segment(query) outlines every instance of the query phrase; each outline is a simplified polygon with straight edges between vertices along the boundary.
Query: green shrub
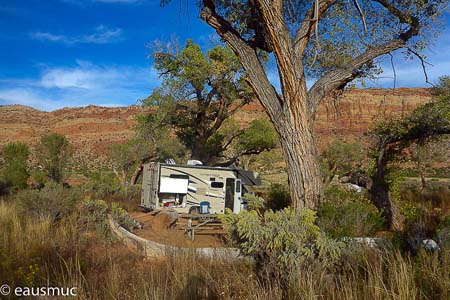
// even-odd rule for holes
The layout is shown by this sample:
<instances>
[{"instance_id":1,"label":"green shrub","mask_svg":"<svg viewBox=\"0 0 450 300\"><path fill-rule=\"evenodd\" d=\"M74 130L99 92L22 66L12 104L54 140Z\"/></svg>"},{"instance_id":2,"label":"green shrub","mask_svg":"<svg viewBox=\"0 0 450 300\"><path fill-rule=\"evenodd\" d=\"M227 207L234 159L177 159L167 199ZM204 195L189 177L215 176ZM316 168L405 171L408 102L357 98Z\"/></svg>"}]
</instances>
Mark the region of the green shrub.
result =
<instances>
[{"instance_id":1,"label":"green shrub","mask_svg":"<svg viewBox=\"0 0 450 300\"><path fill-rule=\"evenodd\" d=\"M104 200L96 200L88 199L83 201L80 210L80 222L84 225L87 230L94 230L101 236L111 238L111 235L108 218L109 212L111 215L118 224L128 230L132 230L140 227L140 224L128 215L126 211L120 207L118 203L112 203L110 209Z\"/></svg>"},{"instance_id":2,"label":"green shrub","mask_svg":"<svg viewBox=\"0 0 450 300\"><path fill-rule=\"evenodd\" d=\"M266 208L274 210L281 210L285 208L290 206L290 197L288 189L284 185L280 184L272 184L270 188L270 189L266 206Z\"/></svg>"},{"instance_id":3,"label":"green shrub","mask_svg":"<svg viewBox=\"0 0 450 300\"><path fill-rule=\"evenodd\" d=\"M325 203L332 203L336 205L352 202L367 202L367 198L361 193L359 193L353 190L350 190L344 186L340 186L334 185L326 189L325 192L324 199L325 197Z\"/></svg>"},{"instance_id":4,"label":"green shrub","mask_svg":"<svg viewBox=\"0 0 450 300\"><path fill-rule=\"evenodd\" d=\"M140 227L140 225L137 221L130 217L128 213L115 202L116 203L112 203L111 208L111 214L115 221L121 226L130 231L132 230Z\"/></svg>"},{"instance_id":5,"label":"green shrub","mask_svg":"<svg viewBox=\"0 0 450 300\"><path fill-rule=\"evenodd\" d=\"M262 198L254 194L247 193L246 195L245 193L244 199L247 203L247 209L250 210L258 210L258 211L263 209L265 204L265 200Z\"/></svg>"},{"instance_id":6,"label":"green shrub","mask_svg":"<svg viewBox=\"0 0 450 300\"><path fill-rule=\"evenodd\" d=\"M413 204L409 203L401 203L400 207L400 211L401 213L405 218L405 222L409 223L413 223L417 221L421 213L421 211L418 207Z\"/></svg>"},{"instance_id":7,"label":"green shrub","mask_svg":"<svg viewBox=\"0 0 450 300\"><path fill-rule=\"evenodd\" d=\"M51 184L40 190L24 190L19 192L16 196L17 207L21 213L28 214L38 217L47 217L54 221L56 221L69 214L73 211L77 202L81 197L78 189L69 188L65 188L61 185L57 184Z\"/></svg>"},{"instance_id":8,"label":"green shrub","mask_svg":"<svg viewBox=\"0 0 450 300\"><path fill-rule=\"evenodd\" d=\"M16 191L27 187L27 181L30 175L28 171L28 165L27 161L29 156L29 149L27 145L23 143L14 143L10 142L4 147L2 155L4 160L4 167L0 171L0 177L3 177L2 181L8 186L11 191Z\"/></svg>"},{"instance_id":9,"label":"green shrub","mask_svg":"<svg viewBox=\"0 0 450 300\"><path fill-rule=\"evenodd\" d=\"M294 210L287 208L280 211L274 212L270 210L266 211L264 215L260 215L255 211L243 211L236 215L229 212L221 217L222 221L229 234L229 238L247 255L253 256L259 265L269 271L283 277L289 274L301 265L319 262L323 265L331 266L336 262L340 255L342 244L328 238L315 223L316 219L316 215L312 210L306 209L302 210L300 214L296 214Z\"/></svg>"},{"instance_id":10,"label":"green shrub","mask_svg":"<svg viewBox=\"0 0 450 300\"><path fill-rule=\"evenodd\" d=\"M354 237L371 236L377 231L382 230L383 226L384 220L381 214L373 204L363 196L353 191L348 191L341 188L333 187L331 191L328 191L326 201L319 207L317 225L330 236L334 238L347 237Z\"/></svg>"},{"instance_id":11,"label":"green shrub","mask_svg":"<svg viewBox=\"0 0 450 300\"><path fill-rule=\"evenodd\" d=\"M80 209L80 216L79 221L84 225L86 230L94 230L100 235L106 237L110 237L110 230L108 222L108 206L104 200L97 200L87 199L82 202Z\"/></svg>"},{"instance_id":12,"label":"green shrub","mask_svg":"<svg viewBox=\"0 0 450 300\"><path fill-rule=\"evenodd\" d=\"M31 179L35 186L35 187L40 188L44 187L45 185L48 181L49 180L46 173L42 170L33 170L31 173Z\"/></svg>"}]
</instances>

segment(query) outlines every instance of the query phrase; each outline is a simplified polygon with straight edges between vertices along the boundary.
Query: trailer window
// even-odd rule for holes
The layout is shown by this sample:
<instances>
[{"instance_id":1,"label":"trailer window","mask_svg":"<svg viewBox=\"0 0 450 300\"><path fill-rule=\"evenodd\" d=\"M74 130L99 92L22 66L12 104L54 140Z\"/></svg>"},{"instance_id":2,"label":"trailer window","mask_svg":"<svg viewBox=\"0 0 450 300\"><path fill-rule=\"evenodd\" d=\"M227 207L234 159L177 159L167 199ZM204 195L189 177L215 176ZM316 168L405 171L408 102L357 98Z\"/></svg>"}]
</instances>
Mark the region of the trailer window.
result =
<instances>
[{"instance_id":1,"label":"trailer window","mask_svg":"<svg viewBox=\"0 0 450 300\"><path fill-rule=\"evenodd\" d=\"M236 183L236 193L240 193L241 191L241 181L237 180Z\"/></svg>"},{"instance_id":2,"label":"trailer window","mask_svg":"<svg viewBox=\"0 0 450 300\"><path fill-rule=\"evenodd\" d=\"M224 183L222 182L212 181L211 183L211 187L214 188L222 188L224 187Z\"/></svg>"},{"instance_id":3,"label":"trailer window","mask_svg":"<svg viewBox=\"0 0 450 300\"><path fill-rule=\"evenodd\" d=\"M189 179L189 176L188 175L180 174L170 174L170 178L186 179Z\"/></svg>"}]
</instances>

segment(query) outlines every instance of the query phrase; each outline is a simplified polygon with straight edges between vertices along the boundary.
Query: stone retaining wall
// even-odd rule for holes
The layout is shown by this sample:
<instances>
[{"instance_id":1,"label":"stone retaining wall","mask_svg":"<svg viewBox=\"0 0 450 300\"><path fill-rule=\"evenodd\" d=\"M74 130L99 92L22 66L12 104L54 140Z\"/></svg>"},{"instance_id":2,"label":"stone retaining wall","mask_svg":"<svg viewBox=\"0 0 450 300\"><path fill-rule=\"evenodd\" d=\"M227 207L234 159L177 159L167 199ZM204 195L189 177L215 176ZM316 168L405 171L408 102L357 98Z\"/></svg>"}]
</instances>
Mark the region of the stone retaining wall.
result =
<instances>
[{"instance_id":1,"label":"stone retaining wall","mask_svg":"<svg viewBox=\"0 0 450 300\"><path fill-rule=\"evenodd\" d=\"M149 258L153 258L166 256L171 254L186 255L194 254L213 259L249 259L248 257L242 256L238 248L187 248L171 246L158 243L142 238L128 231L122 227L109 215L108 217L111 230L125 245L138 254Z\"/></svg>"}]
</instances>

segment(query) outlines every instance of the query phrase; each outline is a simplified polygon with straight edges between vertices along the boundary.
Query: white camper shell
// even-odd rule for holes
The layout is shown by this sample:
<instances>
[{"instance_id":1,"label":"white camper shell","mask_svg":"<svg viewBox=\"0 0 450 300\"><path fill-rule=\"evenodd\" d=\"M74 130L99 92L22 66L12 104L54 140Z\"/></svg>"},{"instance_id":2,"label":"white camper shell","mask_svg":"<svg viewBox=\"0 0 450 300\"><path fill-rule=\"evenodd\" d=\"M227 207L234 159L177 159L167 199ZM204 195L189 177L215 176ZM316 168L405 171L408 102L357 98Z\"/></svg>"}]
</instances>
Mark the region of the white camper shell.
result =
<instances>
[{"instance_id":1,"label":"white camper shell","mask_svg":"<svg viewBox=\"0 0 450 300\"><path fill-rule=\"evenodd\" d=\"M163 208L169 208L181 213L200 213L200 202L209 202L209 214L220 214L225 212L225 208L230 208L234 213L238 213L247 207L243 197L247 190L246 186L260 184L260 180L257 173L243 170L229 168L202 166L204 165L185 165L169 164L152 162L144 165L143 172L142 190L141 199L141 207L148 210L155 210Z\"/></svg>"}]
</instances>

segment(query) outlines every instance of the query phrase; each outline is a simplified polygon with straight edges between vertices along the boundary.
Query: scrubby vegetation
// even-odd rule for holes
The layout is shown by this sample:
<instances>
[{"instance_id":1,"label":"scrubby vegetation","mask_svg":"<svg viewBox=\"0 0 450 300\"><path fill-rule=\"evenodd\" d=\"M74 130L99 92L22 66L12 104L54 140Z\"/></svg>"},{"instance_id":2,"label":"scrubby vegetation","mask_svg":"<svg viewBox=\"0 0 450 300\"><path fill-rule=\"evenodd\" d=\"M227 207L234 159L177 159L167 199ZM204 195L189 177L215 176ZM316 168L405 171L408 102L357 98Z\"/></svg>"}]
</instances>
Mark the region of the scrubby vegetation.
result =
<instances>
[{"instance_id":1,"label":"scrubby vegetation","mask_svg":"<svg viewBox=\"0 0 450 300\"><path fill-rule=\"evenodd\" d=\"M336 246L332 252L328 245L322 253L319 246L324 235L314 221L313 213L306 211L304 215L298 217L289 210L265 214L266 224L259 223L257 217L248 212L249 220L240 216L238 222L253 224L249 227L238 225L238 229L259 229L254 235L240 235L248 242L245 246L246 253L260 257L265 269L247 261L229 261L219 258L211 260L192 255L171 252L163 259L146 260L134 254L110 236L103 234L101 225L107 206L104 202L92 201L85 202L56 224L47 217L34 217L24 218L12 201L4 202L0 202L0 278L13 286L77 286L78 299L293 299L447 299L450 295L450 253L447 247L431 254L422 250L415 255L403 254L395 249L391 251L344 247L331 241ZM447 218L441 225L440 230L450 230ZM297 251L302 260L297 260L292 250ZM279 263L289 268L279 268ZM264 260L267 254L272 260ZM299 233L298 237L290 232Z\"/></svg>"},{"instance_id":2,"label":"scrubby vegetation","mask_svg":"<svg viewBox=\"0 0 450 300\"><path fill-rule=\"evenodd\" d=\"M404 138L378 148L358 143L347 143L338 139L330 142L320 156L326 188L322 201L315 211L309 209L297 210L291 207L291 196L282 175L286 166L278 149L263 152L262 156L246 155L234 161L263 172L264 186L244 196L249 209L236 215L227 213L221 217L227 233L227 244L240 250L244 259L229 259L222 257L207 259L195 254L171 250L163 257L149 259L135 254L115 237L109 226L109 215L130 232L141 226L127 213L137 209L140 199L141 188L136 183L143 163L149 159L162 160L172 157L180 158L190 151L174 139L165 137L169 129L149 128L149 122L142 122L136 132L136 139L109 149L114 169L83 173L85 180L72 186L63 180L67 178L65 163L70 155L70 146L64 137L56 135L43 136L39 147L41 168L29 165L27 145L9 144L3 151L0 175L0 282L16 286L77 286L79 299L376 299L448 299L450 295L450 187L448 177L430 178L443 159L423 152L430 139L409 139L425 126L427 135L434 127L433 122L446 121L440 116L448 111L448 98L440 98L432 104L421 107L394 127L388 122L374 130L381 136ZM251 126L234 137L239 143L228 155L254 147L266 150L266 144L259 144L261 138L276 148L277 141L267 121L255 121ZM393 207L404 220L404 227L395 231L386 224L386 213L374 199L373 190L380 182ZM383 164L376 166L377 153L389 154ZM445 150L445 139L433 139L433 143ZM377 170L383 173L379 181L373 180ZM410 168L423 168L414 175ZM378 238L380 243L371 244L371 238ZM153 141L162 141L157 148Z\"/></svg>"}]
</instances>

